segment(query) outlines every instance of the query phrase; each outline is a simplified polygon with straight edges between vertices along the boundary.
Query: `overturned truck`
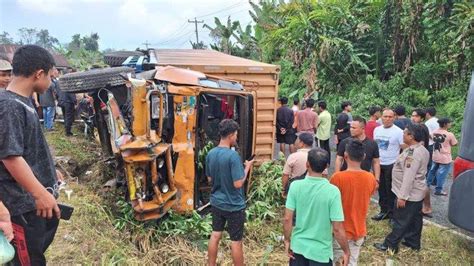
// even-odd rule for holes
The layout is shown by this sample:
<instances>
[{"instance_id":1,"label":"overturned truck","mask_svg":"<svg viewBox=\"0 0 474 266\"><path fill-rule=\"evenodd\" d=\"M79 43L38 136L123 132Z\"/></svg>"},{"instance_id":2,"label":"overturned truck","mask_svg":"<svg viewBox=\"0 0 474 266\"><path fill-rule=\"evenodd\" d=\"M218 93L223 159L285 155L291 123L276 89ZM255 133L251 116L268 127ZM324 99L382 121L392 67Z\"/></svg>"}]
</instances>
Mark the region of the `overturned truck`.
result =
<instances>
[{"instance_id":1,"label":"overturned truck","mask_svg":"<svg viewBox=\"0 0 474 266\"><path fill-rule=\"evenodd\" d=\"M224 119L234 119L240 126L239 139L236 149L243 158L248 158L255 152L257 132L258 83L246 81L239 82L186 69L168 66L164 67L158 66L154 69L136 74L133 68L121 67L93 70L86 72L69 74L60 79L60 85L66 92L87 92L94 98L95 122L103 151L116 166L118 179L125 181L128 199L131 203L137 220L159 219L172 208L181 213L202 209L208 205L211 187L205 175L205 157L208 151L218 143L218 123Z\"/></svg>"}]
</instances>

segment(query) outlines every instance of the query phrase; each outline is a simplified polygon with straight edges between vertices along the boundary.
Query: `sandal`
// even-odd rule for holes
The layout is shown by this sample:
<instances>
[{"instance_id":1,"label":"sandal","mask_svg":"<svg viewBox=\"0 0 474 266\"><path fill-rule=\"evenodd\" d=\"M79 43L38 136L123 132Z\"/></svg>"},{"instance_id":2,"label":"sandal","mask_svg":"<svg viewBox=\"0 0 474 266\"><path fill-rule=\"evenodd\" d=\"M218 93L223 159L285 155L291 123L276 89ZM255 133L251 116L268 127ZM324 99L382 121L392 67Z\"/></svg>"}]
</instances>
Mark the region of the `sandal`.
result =
<instances>
[{"instance_id":1,"label":"sandal","mask_svg":"<svg viewBox=\"0 0 474 266\"><path fill-rule=\"evenodd\" d=\"M432 213L426 213L422 212L422 215L425 217L429 218L433 218L433 217Z\"/></svg>"}]
</instances>

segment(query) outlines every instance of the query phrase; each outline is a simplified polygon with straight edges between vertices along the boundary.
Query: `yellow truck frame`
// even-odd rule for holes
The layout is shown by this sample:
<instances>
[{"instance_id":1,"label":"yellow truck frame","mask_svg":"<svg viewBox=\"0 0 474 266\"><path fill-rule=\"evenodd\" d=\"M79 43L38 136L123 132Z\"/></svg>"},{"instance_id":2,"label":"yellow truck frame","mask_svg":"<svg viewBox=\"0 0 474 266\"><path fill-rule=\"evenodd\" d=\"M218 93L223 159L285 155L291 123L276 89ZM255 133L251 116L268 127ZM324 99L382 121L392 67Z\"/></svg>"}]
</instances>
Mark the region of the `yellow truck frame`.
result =
<instances>
[{"instance_id":1,"label":"yellow truck frame","mask_svg":"<svg viewBox=\"0 0 474 266\"><path fill-rule=\"evenodd\" d=\"M216 109L223 108L232 114L241 126L238 151L244 159L249 157L255 152L256 125L257 117L256 92L248 83L246 90L239 82L211 76L195 71L167 66L140 74L135 77L128 76L127 87L131 109L131 122L128 128L113 92L103 89L97 93L107 111L106 118L112 151L122 167L128 191L127 195L132 205L137 220L159 219L172 208L179 213L185 213L208 206L208 199L204 195L210 193L211 186L207 182L203 169L198 169L198 155L206 143L212 142L216 143L217 139L210 139L206 133L211 128L208 123L210 117L215 121L220 120L209 114L209 107Z\"/></svg>"}]
</instances>

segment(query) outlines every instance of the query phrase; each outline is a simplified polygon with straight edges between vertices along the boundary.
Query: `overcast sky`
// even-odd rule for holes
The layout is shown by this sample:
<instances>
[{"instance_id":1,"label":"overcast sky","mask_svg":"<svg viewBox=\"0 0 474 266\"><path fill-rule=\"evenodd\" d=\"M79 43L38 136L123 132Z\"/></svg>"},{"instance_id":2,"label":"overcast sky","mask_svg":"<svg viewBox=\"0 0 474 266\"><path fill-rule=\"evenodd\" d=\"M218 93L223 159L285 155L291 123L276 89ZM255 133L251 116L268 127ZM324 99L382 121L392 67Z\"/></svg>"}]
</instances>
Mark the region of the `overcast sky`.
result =
<instances>
[{"instance_id":1,"label":"overcast sky","mask_svg":"<svg viewBox=\"0 0 474 266\"><path fill-rule=\"evenodd\" d=\"M51 35L59 39L60 43L67 43L71 40L71 36L78 33L82 35L96 32L100 35L99 45L101 50L108 48L119 49L134 49L140 46L144 48L143 42L148 41L152 47L163 48L191 48L189 41L195 39L194 23L188 23L188 19L196 18L214 27L214 16L218 17L225 22L230 14L232 20L239 20L244 26L251 22L248 12L251 8L247 0L0 0L0 32L6 31L18 41L18 29L23 27L41 29L48 29ZM199 38L207 44L214 41L209 37L209 30L202 28L203 24L198 24Z\"/></svg>"}]
</instances>

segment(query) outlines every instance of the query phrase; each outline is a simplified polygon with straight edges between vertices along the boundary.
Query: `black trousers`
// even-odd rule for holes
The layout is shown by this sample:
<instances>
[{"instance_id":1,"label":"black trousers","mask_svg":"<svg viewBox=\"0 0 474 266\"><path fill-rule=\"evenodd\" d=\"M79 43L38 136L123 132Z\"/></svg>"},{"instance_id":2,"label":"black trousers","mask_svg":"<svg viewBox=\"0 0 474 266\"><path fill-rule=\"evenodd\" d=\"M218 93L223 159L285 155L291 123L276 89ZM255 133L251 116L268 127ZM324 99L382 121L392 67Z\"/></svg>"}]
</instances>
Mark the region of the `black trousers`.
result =
<instances>
[{"instance_id":1,"label":"black trousers","mask_svg":"<svg viewBox=\"0 0 474 266\"><path fill-rule=\"evenodd\" d=\"M433 162L432 159L433 151L434 147L434 143L433 145L429 145L428 148L428 152L429 150L430 157L427 169L426 177L428 178L428 175L431 168ZM435 175L433 180L432 183L436 185L436 175ZM430 183L429 185L431 185Z\"/></svg>"},{"instance_id":2,"label":"black trousers","mask_svg":"<svg viewBox=\"0 0 474 266\"><path fill-rule=\"evenodd\" d=\"M72 103L64 103L63 106L64 123L65 127L66 134L71 134L72 125L74 121L75 113L75 105Z\"/></svg>"},{"instance_id":3,"label":"black trousers","mask_svg":"<svg viewBox=\"0 0 474 266\"><path fill-rule=\"evenodd\" d=\"M330 160L329 161L330 163L331 158L331 154L329 142L329 139L325 140L320 140L316 138L315 139L318 147L319 147L327 151L329 155Z\"/></svg>"},{"instance_id":4,"label":"black trousers","mask_svg":"<svg viewBox=\"0 0 474 266\"><path fill-rule=\"evenodd\" d=\"M396 248L403 238L409 247L416 249L420 249L421 245L421 236L423 224L422 205L422 201L415 202L407 201L404 208L398 208L394 207L392 218L393 222L392 232L385 238L385 245L392 248Z\"/></svg>"},{"instance_id":5,"label":"black trousers","mask_svg":"<svg viewBox=\"0 0 474 266\"><path fill-rule=\"evenodd\" d=\"M302 255L296 253L292 254L294 255L295 259L290 259L289 264L291 266L332 266L332 260L328 260L330 261L326 263L323 263L311 260L306 258Z\"/></svg>"},{"instance_id":6,"label":"black trousers","mask_svg":"<svg viewBox=\"0 0 474 266\"><path fill-rule=\"evenodd\" d=\"M392 211L394 206L395 198L395 194L391 191L392 185L392 174L393 164L391 165L381 165L380 181L378 190L379 194L379 204L382 213L388 213Z\"/></svg>"},{"instance_id":7,"label":"black trousers","mask_svg":"<svg viewBox=\"0 0 474 266\"><path fill-rule=\"evenodd\" d=\"M59 224L59 220L55 217L51 219L45 219L36 215L36 211L32 211L21 215L11 217L14 231L14 239L13 244L15 248L15 256L10 265L46 265L46 259L44 254L49 246L52 242Z\"/></svg>"}]
</instances>

